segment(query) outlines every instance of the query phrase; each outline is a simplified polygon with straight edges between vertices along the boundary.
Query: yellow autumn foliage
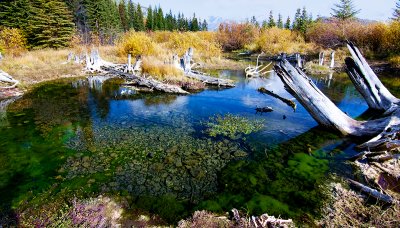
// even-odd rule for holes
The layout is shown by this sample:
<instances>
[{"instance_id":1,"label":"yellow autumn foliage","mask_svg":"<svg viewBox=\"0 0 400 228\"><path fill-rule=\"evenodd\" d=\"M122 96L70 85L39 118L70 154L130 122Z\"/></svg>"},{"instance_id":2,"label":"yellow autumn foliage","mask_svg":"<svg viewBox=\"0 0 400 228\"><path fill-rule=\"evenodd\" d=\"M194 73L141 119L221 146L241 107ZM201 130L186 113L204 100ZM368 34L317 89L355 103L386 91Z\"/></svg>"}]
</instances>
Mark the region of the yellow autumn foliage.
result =
<instances>
[{"instance_id":1,"label":"yellow autumn foliage","mask_svg":"<svg viewBox=\"0 0 400 228\"><path fill-rule=\"evenodd\" d=\"M313 43L306 43L304 39L301 35L296 32L286 29L282 29L275 27L269 28L262 31L258 38L256 39L255 44L256 49L260 50L269 55L276 55L282 53L282 52L290 54L298 52L301 53L308 53L317 49Z\"/></svg>"},{"instance_id":2,"label":"yellow autumn foliage","mask_svg":"<svg viewBox=\"0 0 400 228\"><path fill-rule=\"evenodd\" d=\"M2 27L0 29L0 52L4 53L7 55L13 56L17 56L21 54L22 52L26 51L26 47L27 43L26 39L23 35L21 30L16 28L12 28Z\"/></svg>"}]
</instances>

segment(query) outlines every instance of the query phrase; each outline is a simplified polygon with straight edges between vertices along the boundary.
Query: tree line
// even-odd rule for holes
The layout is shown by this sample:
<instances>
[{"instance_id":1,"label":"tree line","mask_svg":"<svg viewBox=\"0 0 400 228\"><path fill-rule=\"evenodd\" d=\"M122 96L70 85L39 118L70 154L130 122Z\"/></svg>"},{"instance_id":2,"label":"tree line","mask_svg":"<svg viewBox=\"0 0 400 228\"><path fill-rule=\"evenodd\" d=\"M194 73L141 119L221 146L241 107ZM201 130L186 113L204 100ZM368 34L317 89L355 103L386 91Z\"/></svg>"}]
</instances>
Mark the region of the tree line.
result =
<instances>
[{"instance_id":1,"label":"tree line","mask_svg":"<svg viewBox=\"0 0 400 228\"><path fill-rule=\"evenodd\" d=\"M141 5L133 2L132 0L121 0L117 2L116 0L0 0L0 27L19 28L25 37L30 48L58 48L68 46L71 39L74 35L78 35L81 41L85 43L98 42L104 44L112 44L120 33L126 31L133 29L136 31L152 31L167 30L172 31L176 30L181 31L198 31L207 30L208 25L205 19L202 21L194 15L189 18L180 13L175 16L171 11L165 15L161 7L149 7L144 11Z\"/></svg>"}]
</instances>

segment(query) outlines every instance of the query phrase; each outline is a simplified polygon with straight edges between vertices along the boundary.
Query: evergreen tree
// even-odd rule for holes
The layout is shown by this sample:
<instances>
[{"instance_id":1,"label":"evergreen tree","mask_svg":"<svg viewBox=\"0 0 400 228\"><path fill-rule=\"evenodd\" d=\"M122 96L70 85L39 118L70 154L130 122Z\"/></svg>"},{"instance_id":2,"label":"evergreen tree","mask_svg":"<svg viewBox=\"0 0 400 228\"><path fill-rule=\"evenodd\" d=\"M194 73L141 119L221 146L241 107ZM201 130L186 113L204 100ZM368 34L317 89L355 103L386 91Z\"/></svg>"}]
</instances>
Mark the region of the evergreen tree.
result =
<instances>
[{"instance_id":1,"label":"evergreen tree","mask_svg":"<svg viewBox=\"0 0 400 228\"><path fill-rule=\"evenodd\" d=\"M160 29L159 26L160 22L159 21L158 13L158 9L156 6L153 11L153 31L156 31Z\"/></svg>"},{"instance_id":2,"label":"evergreen tree","mask_svg":"<svg viewBox=\"0 0 400 228\"><path fill-rule=\"evenodd\" d=\"M59 48L64 47L68 45L74 32L74 25L73 21L72 14L69 10L65 2L58 0L31 0L32 6L32 13L30 16L30 22L27 28L27 37L29 44L37 48Z\"/></svg>"},{"instance_id":3,"label":"evergreen tree","mask_svg":"<svg viewBox=\"0 0 400 228\"><path fill-rule=\"evenodd\" d=\"M145 29L144 19L142 10L140 4L138 4L137 7L136 12L134 18L134 29L137 31L144 31Z\"/></svg>"},{"instance_id":4,"label":"evergreen tree","mask_svg":"<svg viewBox=\"0 0 400 228\"><path fill-rule=\"evenodd\" d=\"M136 8L132 1L133 0L128 0L128 11L127 15L128 19L128 27L129 29L133 29L134 27L134 20L136 12Z\"/></svg>"},{"instance_id":5,"label":"evergreen tree","mask_svg":"<svg viewBox=\"0 0 400 228\"><path fill-rule=\"evenodd\" d=\"M259 27L259 24L255 16L254 15L251 19L250 23L254 25L255 27Z\"/></svg>"},{"instance_id":6,"label":"evergreen tree","mask_svg":"<svg viewBox=\"0 0 400 228\"><path fill-rule=\"evenodd\" d=\"M296 11L295 16L293 22L292 29L295 30L299 30L299 28L301 24L301 10L299 7Z\"/></svg>"},{"instance_id":7,"label":"evergreen tree","mask_svg":"<svg viewBox=\"0 0 400 228\"><path fill-rule=\"evenodd\" d=\"M126 3L125 0L121 0L119 3L118 7L119 11L119 14L122 26L125 32L129 30L129 23Z\"/></svg>"},{"instance_id":8,"label":"evergreen tree","mask_svg":"<svg viewBox=\"0 0 400 228\"><path fill-rule=\"evenodd\" d=\"M194 13L192 20L191 21L190 27L190 31L199 31L199 25L198 20L195 15Z\"/></svg>"},{"instance_id":9,"label":"evergreen tree","mask_svg":"<svg viewBox=\"0 0 400 228\"><path fill-rule=\"evenodd\" d=\"M291 29L291 21L289 16L288 16L284 26L285 29Z\"/></svg>"},{"instance_id":10,"label":"evergreen tree","mask_svg":"<svg viewBox=\"0 0 400 228\"><path fill-rule=\"evenodd\" d=\"M147 30L154 30L154 20L153 11L151 6L149 6L147 11L147 15L146 26Z\"/></svg>"},{"instance_id":11,"label":"evergreen tree","mask_svg":"<svg viewBox=\"0 0 400 228\"><path fill-rule=\"evenodd\" d=\"M276 26L276 23L273 16L273 12L271 10L270 13L268 23L268 27L271 28Z\"/></svg>"},{"instance_id":12,"label":"evergreen tree","mask_svg":"<svg viewBox=\"0 0 400 228\"><path fill-rule=\"evenodd\" d=\"M277 27L282 29L284 27L283 23L282 16L283 15L279 14L278 15Z\"/></svg>"},{"instance_id":13,"label":"evergreen tree","mask_svg":"<svg viewBox=\"0 0 400 228\"><path fill-rule=\"evenodd\" d=\"M203 31L207 31L208 29L208 24L206 20L204 18L203 24L202 22L201 30Z\"/></svg>"},{"instance_id":14,"label":"evergreen tree","mask_svg":"<svg viewBox=\"0 0 400 228\"><path fill-rule=\"evenodd\" d=\"M13 0L11 1L0 1L0 25L3 26L13 28L18 28L24 31L25 29L28 25L29 24L28 19L32 12L32 10L31 5L29 0Z\"/></svg>"},{"instance_id":15,"label":"evergreen tree","mask_svg":"<svg viewBox=\"0 0 400 228\"><path fill-rule=\"evenodd\" d=\"M396 8L394 10L393 17L392 19L396 21L400 21L400 0L396 3Z\"/></svg>"},{"instance_id":16,"label":"evergreen tree","mask_svg":"<svg viewBox=\"0 0 400 228\"><path fill-rule=\"evenodd\" d=\"M157 11L157 22L156 20L157 28L160 30L165 30L165 26L164 17L163 11L161 7L159 7Z\"/></svg>"},{"instance_id":17,"label":"evergreen tree","mask_svg":"<svg viewBox=\"0 0 400 228\"><path fill-rule=\"evenodd\" d=\"M265 20L263 20L261 25L262 29L264 29L268 28L268 22Z\"/></svg>"},{"instance_id":18,"label":"evergreen tree","mask_svg":"<svg viewBox=\"0 0 400 228\"><path fill-rule=\"evenodd\" d=\"M335 8L332 8L333 11L332 16L336 18L341 20L345 20L353 18L360 12L360 10L356 10L355 8L352 0L339 0L339 3L334 5Z\"/></svg>"}]
</instances>

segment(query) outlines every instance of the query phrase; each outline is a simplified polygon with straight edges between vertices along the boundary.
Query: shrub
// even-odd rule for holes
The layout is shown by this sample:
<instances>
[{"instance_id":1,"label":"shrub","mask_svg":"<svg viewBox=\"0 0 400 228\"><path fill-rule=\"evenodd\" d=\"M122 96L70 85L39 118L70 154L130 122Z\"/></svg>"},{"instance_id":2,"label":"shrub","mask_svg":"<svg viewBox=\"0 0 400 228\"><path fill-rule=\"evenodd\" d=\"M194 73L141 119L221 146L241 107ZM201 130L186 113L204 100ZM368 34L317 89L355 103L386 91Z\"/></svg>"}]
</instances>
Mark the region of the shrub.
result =
<instances>
[{"instance_id":1,"label":"shrub","mask_svg":"<svg viewBox=\"0 0 400 228\"><path fill-rule=\"evenodd\" d=\"M393 54L398 55L400 52L400 44L399 46L400 40L400 21L394 21L389 24L384 36L384 43L383 45L386 50L389 54Z\"/></svg>"},{"instance_id":2,"label":"shrub","mask_svg":"<svg viewBox=\"0 0 400 228\"><path fill-rule=\"evenodd\" d=\"M247 45L249 45L254 42L258 34L258 29L254 25L247 23L238 24L238 23L231 22L229 23L224 23L220 24L217 34L217 39L224 51L229 51L243 49Z\"/></svg>"},{"instance_id":3,"label":"shrub","mask_svg":"<svg viewBox=\"0 0 400 228\"><path fill-rule=\"evenodd\" d=\"M132 54L133 56L140 55L152 55L156 54L156 53L159 48L156 43L155 44L149 35L143 32L136 32L132 31L127 33L120 39L120 40L117 45L118 47L118 54L122 56L126 56L128 54Z\"/></svg>"},{"instance_id":4,"label":"shrub","mask_svg":"<svg viewBox=\"0 0 400 228\"><path fill-rule=\"evenodd\" d=\"M3 27L4 28L0 28L0 51L10 55L13 56L18 56L23 52L26 50L26 46L27 42L25 37L22 35L22 31L20 29Z\"/></svg>"},{"instance_id":5,"label":"shrub","mask_svg":"<svg viewBox=\"0 0 400 228\"><path fill-rule=\"evenodd\" d=\"M295 31L291 31L287 29L282 29L275 27L267 29L262 31L259 37L256 41L256 45L258 49L270 55L275 55L279 54L283 52L291 54L296 52L305 53L313 52L316 48L313 43L306 43L301 35Z\"/></svg>"}]
</instances>

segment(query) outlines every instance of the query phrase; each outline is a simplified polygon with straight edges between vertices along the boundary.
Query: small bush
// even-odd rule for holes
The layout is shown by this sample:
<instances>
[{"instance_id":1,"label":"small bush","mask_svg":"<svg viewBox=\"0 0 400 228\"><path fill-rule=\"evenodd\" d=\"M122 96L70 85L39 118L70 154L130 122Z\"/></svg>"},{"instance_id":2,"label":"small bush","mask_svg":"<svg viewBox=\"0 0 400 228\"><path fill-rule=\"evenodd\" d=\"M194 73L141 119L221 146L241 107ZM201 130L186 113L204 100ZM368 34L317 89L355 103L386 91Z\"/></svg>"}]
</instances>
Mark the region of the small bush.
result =
<instances>
[{"instance_id":1,"label":"small bush","mask_svg":"<svg viewBox=\"0 0 400 228\"><path fill-rule=\"evenodd\" d=\"M243 49L247 45L249 45L253 43L258 35L259 31L254 25L247 23L238 24L240 23L229 22L231 23L224 23L220 24L217 34L217 39L224 51L229 51Z\"/></svg>"},{"instance_id":2,"label":"small bush","mask_svg":"<svg viewBox=\"0 0 400 228\"><path fill-rule=\"evenodd\" d=\"M159 48L157 44L152 40L150 36L147 34L143 32L136 32L132 31L127 33L126 33L117 44L118 48L118 54L122 56L126 56L128 54L132 54L133 56L140 55L155 55Z\"/></svg>"},{"instance_id":3,"label":"small bush","mask_svg":"<svg viewBox=\"0 0 400 228\"><path fill-rule=\"evenodd\" d=\"M282 52L291 54L297 52L304 53L308 53L313 52L316 48L313 43L306 43L303 38L299 33L285 29L282 29L275 27L267 29L262 31L259 37L256 41L257 48L262 51L269 55L276 55L282 53Z\"/></svg>"},{"instance_id":4,"label":"small bush","mask_svg":"<svg viewBox=\"0 0 400 228\"><path fill-rule=\"evenodd\" d=\"M394 67L400 68L400 55L398 55L396 56L390 57L389 60L390 64Z\"/></svg>"},{"instance_id":5,"label":"small bush","mask_svg":"<svg viewBox=\"0 0 400 228\"><path fill-rule=\"evenodd\" d=\"M14 56L19 56L22 52L26 51L26 47L27 43L26 39L23 35L21 29L3 27L1 28L0 29L0 52L4 52L9 55Z\"/></svg>"}]
</instances>

